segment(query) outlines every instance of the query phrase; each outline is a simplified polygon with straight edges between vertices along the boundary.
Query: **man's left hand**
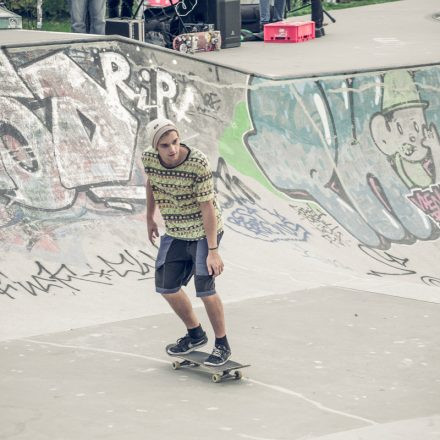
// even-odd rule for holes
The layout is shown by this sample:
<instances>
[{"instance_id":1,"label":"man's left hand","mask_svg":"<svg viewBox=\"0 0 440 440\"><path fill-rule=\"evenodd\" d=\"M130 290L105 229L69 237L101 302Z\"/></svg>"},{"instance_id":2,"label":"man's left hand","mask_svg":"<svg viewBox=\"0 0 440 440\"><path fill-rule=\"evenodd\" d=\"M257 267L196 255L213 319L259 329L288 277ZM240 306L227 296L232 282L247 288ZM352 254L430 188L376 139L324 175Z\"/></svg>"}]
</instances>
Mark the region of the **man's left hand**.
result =
<instances>
[{"instance_id":1,"label":"man's left hand","mask_svg":"<svg viewBox=\"0 0 440 440\"><path fill-rule=\"evenodd\" d=\"M223 272L224 266L223 262L218 252L216 251L209 251L208 256L206 261L209 274L209 275L213 275L214 277L218 276Z\"/></svg>"}]
</instances>

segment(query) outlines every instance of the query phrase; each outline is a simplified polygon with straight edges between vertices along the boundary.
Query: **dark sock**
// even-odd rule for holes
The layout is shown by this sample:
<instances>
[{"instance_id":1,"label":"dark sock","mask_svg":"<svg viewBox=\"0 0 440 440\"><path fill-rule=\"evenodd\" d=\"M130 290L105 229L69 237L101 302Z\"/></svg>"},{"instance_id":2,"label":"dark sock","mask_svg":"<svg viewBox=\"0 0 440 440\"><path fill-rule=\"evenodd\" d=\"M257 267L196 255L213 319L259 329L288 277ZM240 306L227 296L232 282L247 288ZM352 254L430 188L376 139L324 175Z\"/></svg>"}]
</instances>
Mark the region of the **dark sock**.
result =
<instances>
[{"instance_id":1,"label":"dark sock","mask_svg":"<svg viewBox=\"0 0 440 440\"><path fill-rule=\"evenodd\" d=\"M191 338L194 339L199 339L203 337L205 332L203 330L201 324L198 325L200 326L190 329L188 329L188 333Z\"/></svg>"},{"instance_id":2,"label":"dark sock","mask_svg":"<svg viewBox=\"0 0 440 440\"><path fill-rule=\"evenodd\" d=\"M224 337L220 338L216 338L215 343L216 346L221 345L227 347L230 351L230 348L226 335Z\"/></svg>"}]
</instances>

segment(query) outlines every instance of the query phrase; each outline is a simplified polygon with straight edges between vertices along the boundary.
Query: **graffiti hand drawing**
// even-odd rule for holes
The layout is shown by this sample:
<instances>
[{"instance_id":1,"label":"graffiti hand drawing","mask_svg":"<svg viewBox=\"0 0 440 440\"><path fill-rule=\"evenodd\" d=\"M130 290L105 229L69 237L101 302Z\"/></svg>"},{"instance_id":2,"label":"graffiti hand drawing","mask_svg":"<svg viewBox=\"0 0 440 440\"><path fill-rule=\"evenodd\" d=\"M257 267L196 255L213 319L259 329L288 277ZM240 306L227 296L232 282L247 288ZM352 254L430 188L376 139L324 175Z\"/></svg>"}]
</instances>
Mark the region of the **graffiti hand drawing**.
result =
<instances>
[{"instance_id":1,"label":"graffiti hand drawing","mask_svg":"<svg viewBox=\"0 0 440 440\"><path fill-rule=\"evenodd\" d=\"M412 243L416 240L437 239L440 230L404 195L408 188L427 187L436 181L436 169L440 169L440 144L435 123L427 118L428 102L420 96L413 77L408 71L403 69L393 72L387 72L383 78L374 73L360 77L340 78L327 78L317 81L297 80L273 86L266 80L253 77L249 94L249 110L253 128L245 138L249 151L262 171L274 187L292 199L309 200L317 203L324 212L332 216L340 226L363 244L380 249L387 249L394 243ZM440 76L437 71L428 76L429 87L440 87ZM424 72L417 72L422 79Z\"/></svg>"}]
</instances>

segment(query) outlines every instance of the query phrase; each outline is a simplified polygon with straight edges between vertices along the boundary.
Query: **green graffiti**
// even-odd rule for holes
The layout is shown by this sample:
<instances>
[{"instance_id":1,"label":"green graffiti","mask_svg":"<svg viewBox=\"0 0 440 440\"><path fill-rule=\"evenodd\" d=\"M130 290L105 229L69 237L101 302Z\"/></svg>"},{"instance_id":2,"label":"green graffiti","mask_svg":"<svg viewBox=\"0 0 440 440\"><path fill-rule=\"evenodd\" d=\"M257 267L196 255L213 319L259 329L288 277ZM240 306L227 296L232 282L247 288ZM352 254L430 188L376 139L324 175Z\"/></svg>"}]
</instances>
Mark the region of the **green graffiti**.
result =
<instances>
[{"instance_id":1,"label":"green graffiti","mask_svg":"<svg viewBox=\"0 0 440 440\"><path fill-rule=\"evenodd\" d=\"M243 139L244 134L253 129L247 110L246 103L242 101L237 104L235 108L233 121L229 127L225 129L224 133L219 140L219 150L220 154L225 160L229 164L242 174L250 177L254 179L273 193L282 198L282 196L271 184L270 182L257 166L252 156L247 149Z\"/></svg>"}]
</instances>

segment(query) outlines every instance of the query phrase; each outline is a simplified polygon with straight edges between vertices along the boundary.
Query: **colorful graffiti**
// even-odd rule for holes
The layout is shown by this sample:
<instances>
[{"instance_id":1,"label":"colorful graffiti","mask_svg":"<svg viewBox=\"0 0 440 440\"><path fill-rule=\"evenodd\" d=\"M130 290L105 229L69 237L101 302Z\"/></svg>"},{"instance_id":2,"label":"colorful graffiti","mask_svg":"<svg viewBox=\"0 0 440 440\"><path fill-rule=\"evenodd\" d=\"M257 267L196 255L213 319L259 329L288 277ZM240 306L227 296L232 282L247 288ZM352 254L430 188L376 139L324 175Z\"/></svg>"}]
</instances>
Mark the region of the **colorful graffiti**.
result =
<instances>
[{"instance_id":1,"label":"colorful graffiti","mask_svg":"<svg viewBox=\"0 0 440 440\"><path fill-rule=\"evenodd\" d=\"M314 201L354 237L364 244L372 247L386 249L393 243L413 243L417 240L435 240L439 234L437 226L420 208L420 203L412 203L421 189L435 183L440 169L440 143L438 133L440 103L438 93L432 94L440 85L440 70L436 67L411 71L401 70L336 78L288 81L276 85L259 78L252 79L248 93L249 107L253 128L247 135L246 142L256 162L274 187L291 198Z\"/></svg>"},{"instance_id":2,"label":"colorful graffiti","mask_svg":"<svg viewBox=\"0 0 440 440\"><path fill-rule=\"evenodd\" d=\"M428 188L424 189L413 189L410 195L407 196L419 209L435 221L440 227L440 185L436 184L437 185L432 185Z\"/></svg>"},{"instance_id":3,"label":"colorful graffiti","mask_svg":"<svg viewBox=\"0 0 440 440\"><path fill-rule=\"evenodd\" d=\"M172 117L179 124L188 123L195 114L211 120L214 114L221 120L228 111L225 101L228 95L222 95L185 74L168 72L150 51L141 53L137 46L102 43L99 48L92 45L79 48L72 46L61 49L39 48L32 50L0 51L0 73L5 80L0 85L0 233L5 243L26 241L28 250L56 229L56 223L96 221L96 216L119 216L142 213L145 205L145 179L139 156L146 146L143 135L146 124L153 118L160 116ZM165 57L167 68L172 64L172 57ZM182 132L192 134L186 127ZM49 219L52 224L42 226ZM34 227L26 228L31 222Z\"/></svg>"},{"instance_id":4,"label":"colorful graffiti","mask_svg":"<svg viewBox=\"0 0 440 440\"><path fill-rule=\"evenodd\" d=\"M129 243L117 262L100 258L103 268L83 255L86 268L80 270L61 256L54 268L36 254L31 259L37 270L20 280L2 267L0 273L0 294L11 299L18 294L80 289L78 283L110 283L123 267L134 265L132 270L140 279L149 278L152 255L137 250L145 229L145 178L140 159L145 143L145 127L152 118L163 115L176 121L185 141L203 150L209 156L226 227L240 239L288 246L299 256L350 272L353 251L358 259L380 265L362 270L371 276L405 275L416 276L425 284L437 287L439 274L423 275L407 257L398 257L393 246L433 242L440 236L440 111L440 70L437 66L344 76L276 81L252 76L133 44L109 41L56 47L12 48L0 52L0 142L0 232L3 254L10 250L60 252L66 236L108 228L112 221L133 225L133 239L128 231L120 240ZM316 240L320 240L326 250L320 250Z\"/></svg>"},{"instance_id":5,"label":"colorful graffiti","mask_svg":"<svg viewBox=\"0 0 440 440\"><path fill-rule=\"evenodd\" d=\"M223 158L219 158L217 168L213 173L215 186L219 199L220 206L225 214L225 223L228 228L238 233L255 239L272 242L283 241L307 241L310 234L303 226L291 221L275 209L269 209L264 207L259 196L235 175L231 174L227 165Z\"/></svg>"}]
</instances>

